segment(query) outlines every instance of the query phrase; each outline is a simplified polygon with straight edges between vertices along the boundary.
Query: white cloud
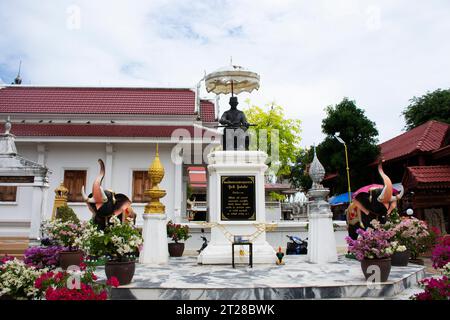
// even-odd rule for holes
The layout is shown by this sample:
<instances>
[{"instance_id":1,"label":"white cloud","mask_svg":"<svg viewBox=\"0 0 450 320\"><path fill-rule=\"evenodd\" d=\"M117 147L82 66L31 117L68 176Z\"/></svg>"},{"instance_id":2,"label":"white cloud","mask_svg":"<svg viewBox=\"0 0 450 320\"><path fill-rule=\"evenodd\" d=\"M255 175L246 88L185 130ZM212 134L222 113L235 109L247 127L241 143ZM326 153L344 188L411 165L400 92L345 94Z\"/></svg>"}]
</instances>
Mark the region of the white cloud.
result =
<instances>
[{"instance_id":1,"label":"white cloud","mask_svg":"<svg viewBox=\"0 0 450 320\"><path fill-rule=\"evenodd\" d=\"M0 75L7 83L13 80L5 77L16 73L19 58L23 60L22 77L25 84L117 85L168 86L193 86L207 72L227 64L233 55L233 62L250 68L261 75L260 91L240 97L241 103L247 97L262 105L274 100L285 107L287 115L303 120L302 145L321 142L321 123L326 105L337 103L345 96L355 100L377 124L381 142L397 135L405 125L401 113L411 97L439 87L448 87L450 70L450 43L444 41L450 32L450 21L446 18L450 5L447 1L412 2L404 0L392 2L387 0L362 2L354 0L286 1L126 1L42 1L21 0L0 2L0 28L8 31L0 33ZM225 110L228 98L224 97L221 101L221 109ZM75 8L80 8L78 18L73 16Z\"/></svg>"}]
</instances>

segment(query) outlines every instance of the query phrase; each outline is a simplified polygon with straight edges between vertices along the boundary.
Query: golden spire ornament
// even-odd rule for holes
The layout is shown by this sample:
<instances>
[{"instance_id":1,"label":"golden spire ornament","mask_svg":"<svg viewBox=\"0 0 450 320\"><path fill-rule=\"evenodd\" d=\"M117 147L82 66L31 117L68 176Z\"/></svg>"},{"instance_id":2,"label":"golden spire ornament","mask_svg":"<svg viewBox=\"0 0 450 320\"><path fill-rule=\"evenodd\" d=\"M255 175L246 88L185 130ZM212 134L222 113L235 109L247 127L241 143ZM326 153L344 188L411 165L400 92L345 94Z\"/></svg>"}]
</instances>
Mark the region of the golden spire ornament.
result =
<instances>
[{"instance_id":1,"label":"golden spire ornament","mask_svg":"<svg viewBox=\"0 0 450 320\"><path fill-rule=\"evenodd\" d=\"M157 143L156 149L156 153L155 158L152 163L148 170L148 175L150 179L151 183L150 189L145 191L144 194L150 197L150 201L145 207L144 214L165 214L165 206L160 202L160 198L163 198L166 194L165 190L160 189L159 184L162 180L164 176L165 172L160 160L159 155L159 146Z\"/></svg>"},{"instance_id":2,"label":"golden spire ornament","mask_svg":"<svg viewBox=\"0 0 450 320\"><path fill-rule=\"evenodd\" d=\"M58 208L65 206L67 206L68 194L69 191L64 185L62 181L59 186L54 190L55 194L54 207L53 205L52 215L52 219L53 221L56 217L56 212Z\"/></svg>"}]
</instances>

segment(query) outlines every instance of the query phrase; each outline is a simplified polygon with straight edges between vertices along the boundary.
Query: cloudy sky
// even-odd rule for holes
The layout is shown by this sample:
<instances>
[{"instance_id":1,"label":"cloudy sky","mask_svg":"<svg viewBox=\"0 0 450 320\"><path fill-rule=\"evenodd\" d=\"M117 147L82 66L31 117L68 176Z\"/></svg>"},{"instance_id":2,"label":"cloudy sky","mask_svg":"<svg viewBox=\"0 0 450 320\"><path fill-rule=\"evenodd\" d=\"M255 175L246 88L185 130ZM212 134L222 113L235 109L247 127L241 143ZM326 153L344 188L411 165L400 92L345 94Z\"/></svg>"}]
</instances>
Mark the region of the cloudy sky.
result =
<instances>
[{"instance_id":1,"label":"cloudy sky","mask_svg":"<svg viewBox=\"0 0 450 320\"><path fill-rule=\"evenodd\" d=\"M402 132L404 122L401 113L411 97L424 94L428 90L450 87L450 2L446 0L414 1L399 0L371 1L334 0L326 1L239 0L171 1L147 0L143 1L53 0L0 0L0 79L9 84L14 78L21 58L23 84L56 85L194 87L204 74L228 64L232 55L234 64L242 65L261 74L261 86L259 91L242 95L241 102L248 98L255 104L264 105L274 102L285 107L287 116L303 121L302 146L319 143L323 137L320 127L326 105L337 104L344 96L353 99L378 126L380 143ZM226 108L227 96L221 99L221 110Z\"/></svg>"}]
</instances>

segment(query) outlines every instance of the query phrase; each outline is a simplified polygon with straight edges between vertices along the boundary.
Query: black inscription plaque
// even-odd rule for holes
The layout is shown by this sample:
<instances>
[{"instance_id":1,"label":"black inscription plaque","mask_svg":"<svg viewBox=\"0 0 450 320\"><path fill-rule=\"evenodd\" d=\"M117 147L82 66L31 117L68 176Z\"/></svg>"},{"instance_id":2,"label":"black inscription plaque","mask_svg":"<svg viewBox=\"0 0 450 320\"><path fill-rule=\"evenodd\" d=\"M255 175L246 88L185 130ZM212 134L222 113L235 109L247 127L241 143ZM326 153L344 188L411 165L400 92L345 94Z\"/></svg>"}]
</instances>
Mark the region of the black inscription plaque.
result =
<instances>
[{"instance_id":1,"label":"black inscription plaque","mask_svg":"<svg viewBox=\"0 0 450 320\"><path fill-rule=\"evenodd\" d=\"M240 221L252 221L256 220L256 207L255 184L255 176L221 176L221 220Z\"/></svg>"}]
</instances>

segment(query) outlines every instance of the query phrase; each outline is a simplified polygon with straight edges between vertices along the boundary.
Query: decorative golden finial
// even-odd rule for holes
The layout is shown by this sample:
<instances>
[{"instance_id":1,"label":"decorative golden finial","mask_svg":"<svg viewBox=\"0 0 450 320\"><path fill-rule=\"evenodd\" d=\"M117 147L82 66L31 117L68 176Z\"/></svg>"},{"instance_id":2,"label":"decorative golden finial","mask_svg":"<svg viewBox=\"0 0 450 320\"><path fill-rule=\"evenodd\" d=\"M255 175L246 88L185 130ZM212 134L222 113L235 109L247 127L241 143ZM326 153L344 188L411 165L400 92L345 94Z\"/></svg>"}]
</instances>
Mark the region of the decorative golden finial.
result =
<instances>
[{"instance_id":1,"label":"decorative golden finial","mask_svg":"<svg viewBox=\"0 0 450 320\"><path fill-rule=\"evenodd\" d=\"M160 198L163 198L166 194L165 190L160 189L159 184L162 180L164 176L165 172L160 160L159 155L159 146L157 143L156 149L156 153L155 158L148 170L148 175L150 179L151 183L150 189L145 191L144 194L150 197L150 201L145 207L144 214L161 214L165 213L165 206L160 202Z\"/></svg>"},{"instance_id":2,"label":"decorative golden finial","mask_svg":"<svg viewBox=\"0 0 450 320\"><path fill-rule=\"evenodd\" d=\"M63 182L61 182L59 186L54 190L55 194L54 207L53 205L52 216L52 220L54 220L56 216L56 212L59 207L67 206L67 202L69 190L64 186Z\"/></svg>"}]
</instances>

